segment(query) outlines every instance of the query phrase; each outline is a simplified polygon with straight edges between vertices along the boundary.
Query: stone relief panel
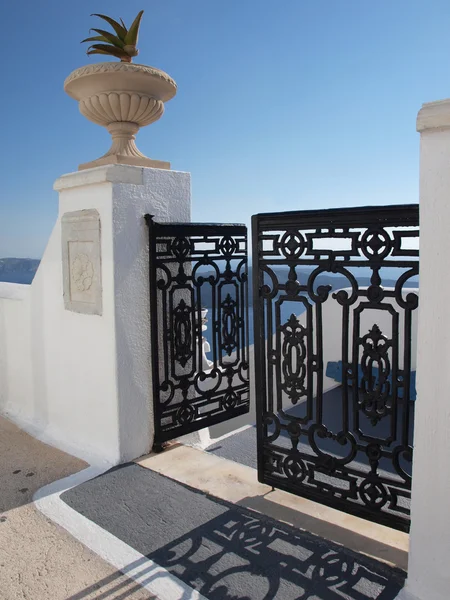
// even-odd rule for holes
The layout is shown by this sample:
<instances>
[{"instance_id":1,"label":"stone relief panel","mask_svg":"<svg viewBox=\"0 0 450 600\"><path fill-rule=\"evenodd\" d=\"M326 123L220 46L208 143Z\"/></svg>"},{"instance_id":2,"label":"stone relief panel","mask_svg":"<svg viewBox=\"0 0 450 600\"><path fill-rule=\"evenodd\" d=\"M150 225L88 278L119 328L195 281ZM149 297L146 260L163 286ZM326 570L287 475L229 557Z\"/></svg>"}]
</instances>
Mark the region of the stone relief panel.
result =
<instances>
[{"instance_id":1,"label":"stone relief panel","mask_svg":"<svg viewBox=\"0 0 450 600\"><path fill-rule=\"evenodd\" d=\"M97 210L91 209L66 213L62 216L62 244L64 301L66 310L69 310L80 313L102 315L102 296L101 275L100 216Z\"/></svg>"}]
</instances>

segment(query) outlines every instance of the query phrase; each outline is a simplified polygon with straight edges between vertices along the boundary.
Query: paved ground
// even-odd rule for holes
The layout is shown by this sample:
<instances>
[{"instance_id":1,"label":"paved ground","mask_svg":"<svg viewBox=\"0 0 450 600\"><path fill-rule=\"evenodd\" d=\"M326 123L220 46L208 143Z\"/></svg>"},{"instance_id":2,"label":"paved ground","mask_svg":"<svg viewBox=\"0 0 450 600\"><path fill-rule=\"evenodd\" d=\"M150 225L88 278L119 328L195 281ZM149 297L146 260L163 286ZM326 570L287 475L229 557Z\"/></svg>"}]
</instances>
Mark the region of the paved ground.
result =
<instances>
[{"instance_id":1,"label":"paved ground","mask_svg":"<svg viewBox=\"0 0 450 600\"><path fill-rule=\"evenodd\" d=\"M228 437L208 447L207 451L242 464L255 468L257 459L256 452L256 427L253 426ZM336 433L342 430L342 395L341 386L326 392L323 397L323 408L324 422L330 430ZM390 435L390 419L383 419L375 426L371 425L369 419L362 414L360 421L361 428L364 433L383 439ZM342 457L346 456L348 452L348 446L341 447L329 439L321 439L316 436L315 440L322 451ZM363 470L369 470L369 461L363 452L359 452L352 463L355 468ZM379 463L379 470L398 478L391 459L382 458ZM286 410L287 415L302 417L306 412L306 400ZM291 448L292 444L286 431L281 431L278 439L274 443L283 447ZM314 454L306 437L301 436L298 448L307 454ZM401 465L407 473L411 474L411 464L401 460ZM413 441L413 418L410 419L410 426L409 439ZM398 439L401 439L402 420L398 419ZM352 402L349 406L349 421L353 422L353 415ZM414 414L413 407L410 414Z\"/></svg>"},{"instance_id":2,"label":"paved ground","mask_svg":"<svg viewBox=\"0 0 450 600\"><path fill-rule=\"evenodd\" d=\"M374 560L355 553L320 537L312 535L259 513L203 493L136 464L129 464L113 470L62 494L61 499L73 508L182 580L210 600L336 600L340 598L348 600L394 600L403 584L404 573Z\"/></svg>"},{"instance_id":3,"label":"paved ground","mask_svg":"<svg viewBox=\"0 0 450 600\"><path fill-rule=\"evenodd\" d=\"M409 536L405 533L371 522L284 491L273 489L269 486L258 482L255 469L195 448L179 445L175 445L162 453L149 455L134 462L141 466L156 472L184 485L229 503L258 512L277 521L281 521L297 529L303 530L348 548L406 571L408 558Z\"/></svg>"},{"instance_id":4,"label":"paved ground","mask_svg":"<svg viewBox=\"0 0 450 600\"><path fill-rule=\"evenodd\" d=\"M257 470L256 433L256 427L252 426L209 446L206 450L207 452L250 467Z\"/></svg>"},{"instance_id":5,"label":"paved ground","mask_svg":"<svg viewBox=\"0 0 450 600\"><path fill-rule=\"evenodd\" d=\"M150 600L151 595L84 547L61 528L52 523L34 508L32 497L35 491L47 484L85 468L85 463L35 440L4 419L0 419L0 600L90 600L96 598L104 600Z\"/></svg>"}]
</instances>

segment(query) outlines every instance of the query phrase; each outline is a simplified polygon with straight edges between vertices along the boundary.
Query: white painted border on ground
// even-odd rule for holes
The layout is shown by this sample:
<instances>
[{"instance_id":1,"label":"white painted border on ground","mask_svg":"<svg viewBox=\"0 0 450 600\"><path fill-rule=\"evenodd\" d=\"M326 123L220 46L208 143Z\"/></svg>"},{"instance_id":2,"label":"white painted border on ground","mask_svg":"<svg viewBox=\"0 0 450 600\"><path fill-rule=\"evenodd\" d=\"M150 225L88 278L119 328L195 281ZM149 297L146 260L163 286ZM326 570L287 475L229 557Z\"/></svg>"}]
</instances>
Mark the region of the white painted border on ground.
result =
<instances>
[{"instance_id":1,"label":"white painted border on ground","mask_svg":"<svg viewBox=\"0 0 450 600\"><path fill-rule=\"evenodd\" d=\"M60 497L62 493L100 475L109 470L110 466L96 467L92 466L82 471L43 487L35 493L33 499L37 509L54 522L61 526L80 542L104 560L136 582L160 600L207 600L206 598L173 575L165 569L138 552L130 546L68 506Z\"/></svg>"}]
</instances>

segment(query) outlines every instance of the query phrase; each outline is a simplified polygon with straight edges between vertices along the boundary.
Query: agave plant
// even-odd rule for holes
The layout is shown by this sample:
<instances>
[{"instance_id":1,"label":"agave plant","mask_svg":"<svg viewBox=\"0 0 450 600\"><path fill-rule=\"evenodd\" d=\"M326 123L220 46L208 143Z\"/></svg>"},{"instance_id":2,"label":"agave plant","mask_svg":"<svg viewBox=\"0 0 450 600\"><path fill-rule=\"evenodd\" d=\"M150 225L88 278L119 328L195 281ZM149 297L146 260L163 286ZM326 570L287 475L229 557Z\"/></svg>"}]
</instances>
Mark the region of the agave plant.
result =
<instances>
[{"instance_id":1,"label":"agave plant","mask_svg":"<svg viewBox=\"0 0 450 600\"><path fill-rule=\"evenodd\" d=\"M122 18L120 23L109 17L101 14L96 14L90 15L99 17L108 23L114 30L116 34L100 29L93 28L89 31L95 31L98 35L84 39L81 43L88 42L102 42L93 44L87 50L87 55L100 54L114 56L124 62L131 62L133 57L137 56L139 51L136 46L138 40L139 28L144 11L142 9L136 17L128 30Z\"/></svg>"}]
</instances>

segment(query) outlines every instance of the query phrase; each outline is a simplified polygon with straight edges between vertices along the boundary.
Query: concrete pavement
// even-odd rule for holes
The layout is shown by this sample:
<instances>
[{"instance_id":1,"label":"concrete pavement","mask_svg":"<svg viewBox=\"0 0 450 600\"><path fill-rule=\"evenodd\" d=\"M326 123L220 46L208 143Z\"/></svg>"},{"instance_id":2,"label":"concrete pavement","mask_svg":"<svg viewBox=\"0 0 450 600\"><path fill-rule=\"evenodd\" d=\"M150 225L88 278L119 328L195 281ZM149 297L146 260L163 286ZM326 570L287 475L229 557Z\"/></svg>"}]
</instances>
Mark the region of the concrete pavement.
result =
<instances>
[{"instance_id":1,"label":"concrete pavement","mask_svg":"<svg viewBox=\"0 0 450 600\"><path fill-rule=\"evenodd\" d=\"M33 494L43 486L84 469L87 465L83 462L36 440L5 419L0 419L0 600L90 600L94 599L109 600L148 600L155 598L130 579L122 574L85 547L60 527L51 522L34 507L32 500Z\"/></svg>"},{"instance_id":2,"label":"concrete pavement","mask_svg":"<svg viewBox=\"0 0 450 600\"><path fill-rule=\"evenodd\" d=\"M227 478L229 488L240 488L236 494L252 494L252 484L239 481L238 473L230 473L236 468L249 469L210 455L205 455L207 462L216 462L216 468L203 469L201 452L191 449L176 448L150 458L137 464L122 465L63 493L60 500L99 527L166 570L169 575L190 587L183 595L171 593L160 596L165 600L193 599L195 591L205 599L214 600L236 599L245 600L322 600L395 600L404 582L404 572L303 530L236 503L237 495L229 502L174 480L172 468L170 478L151 469L153 458L161 466L165 455L184 454L184 466L197 471L204 485L212 485L216 493L220 488L214 482L219 463L223 463L223 476Z\"/></svg>"}]
</instances>

